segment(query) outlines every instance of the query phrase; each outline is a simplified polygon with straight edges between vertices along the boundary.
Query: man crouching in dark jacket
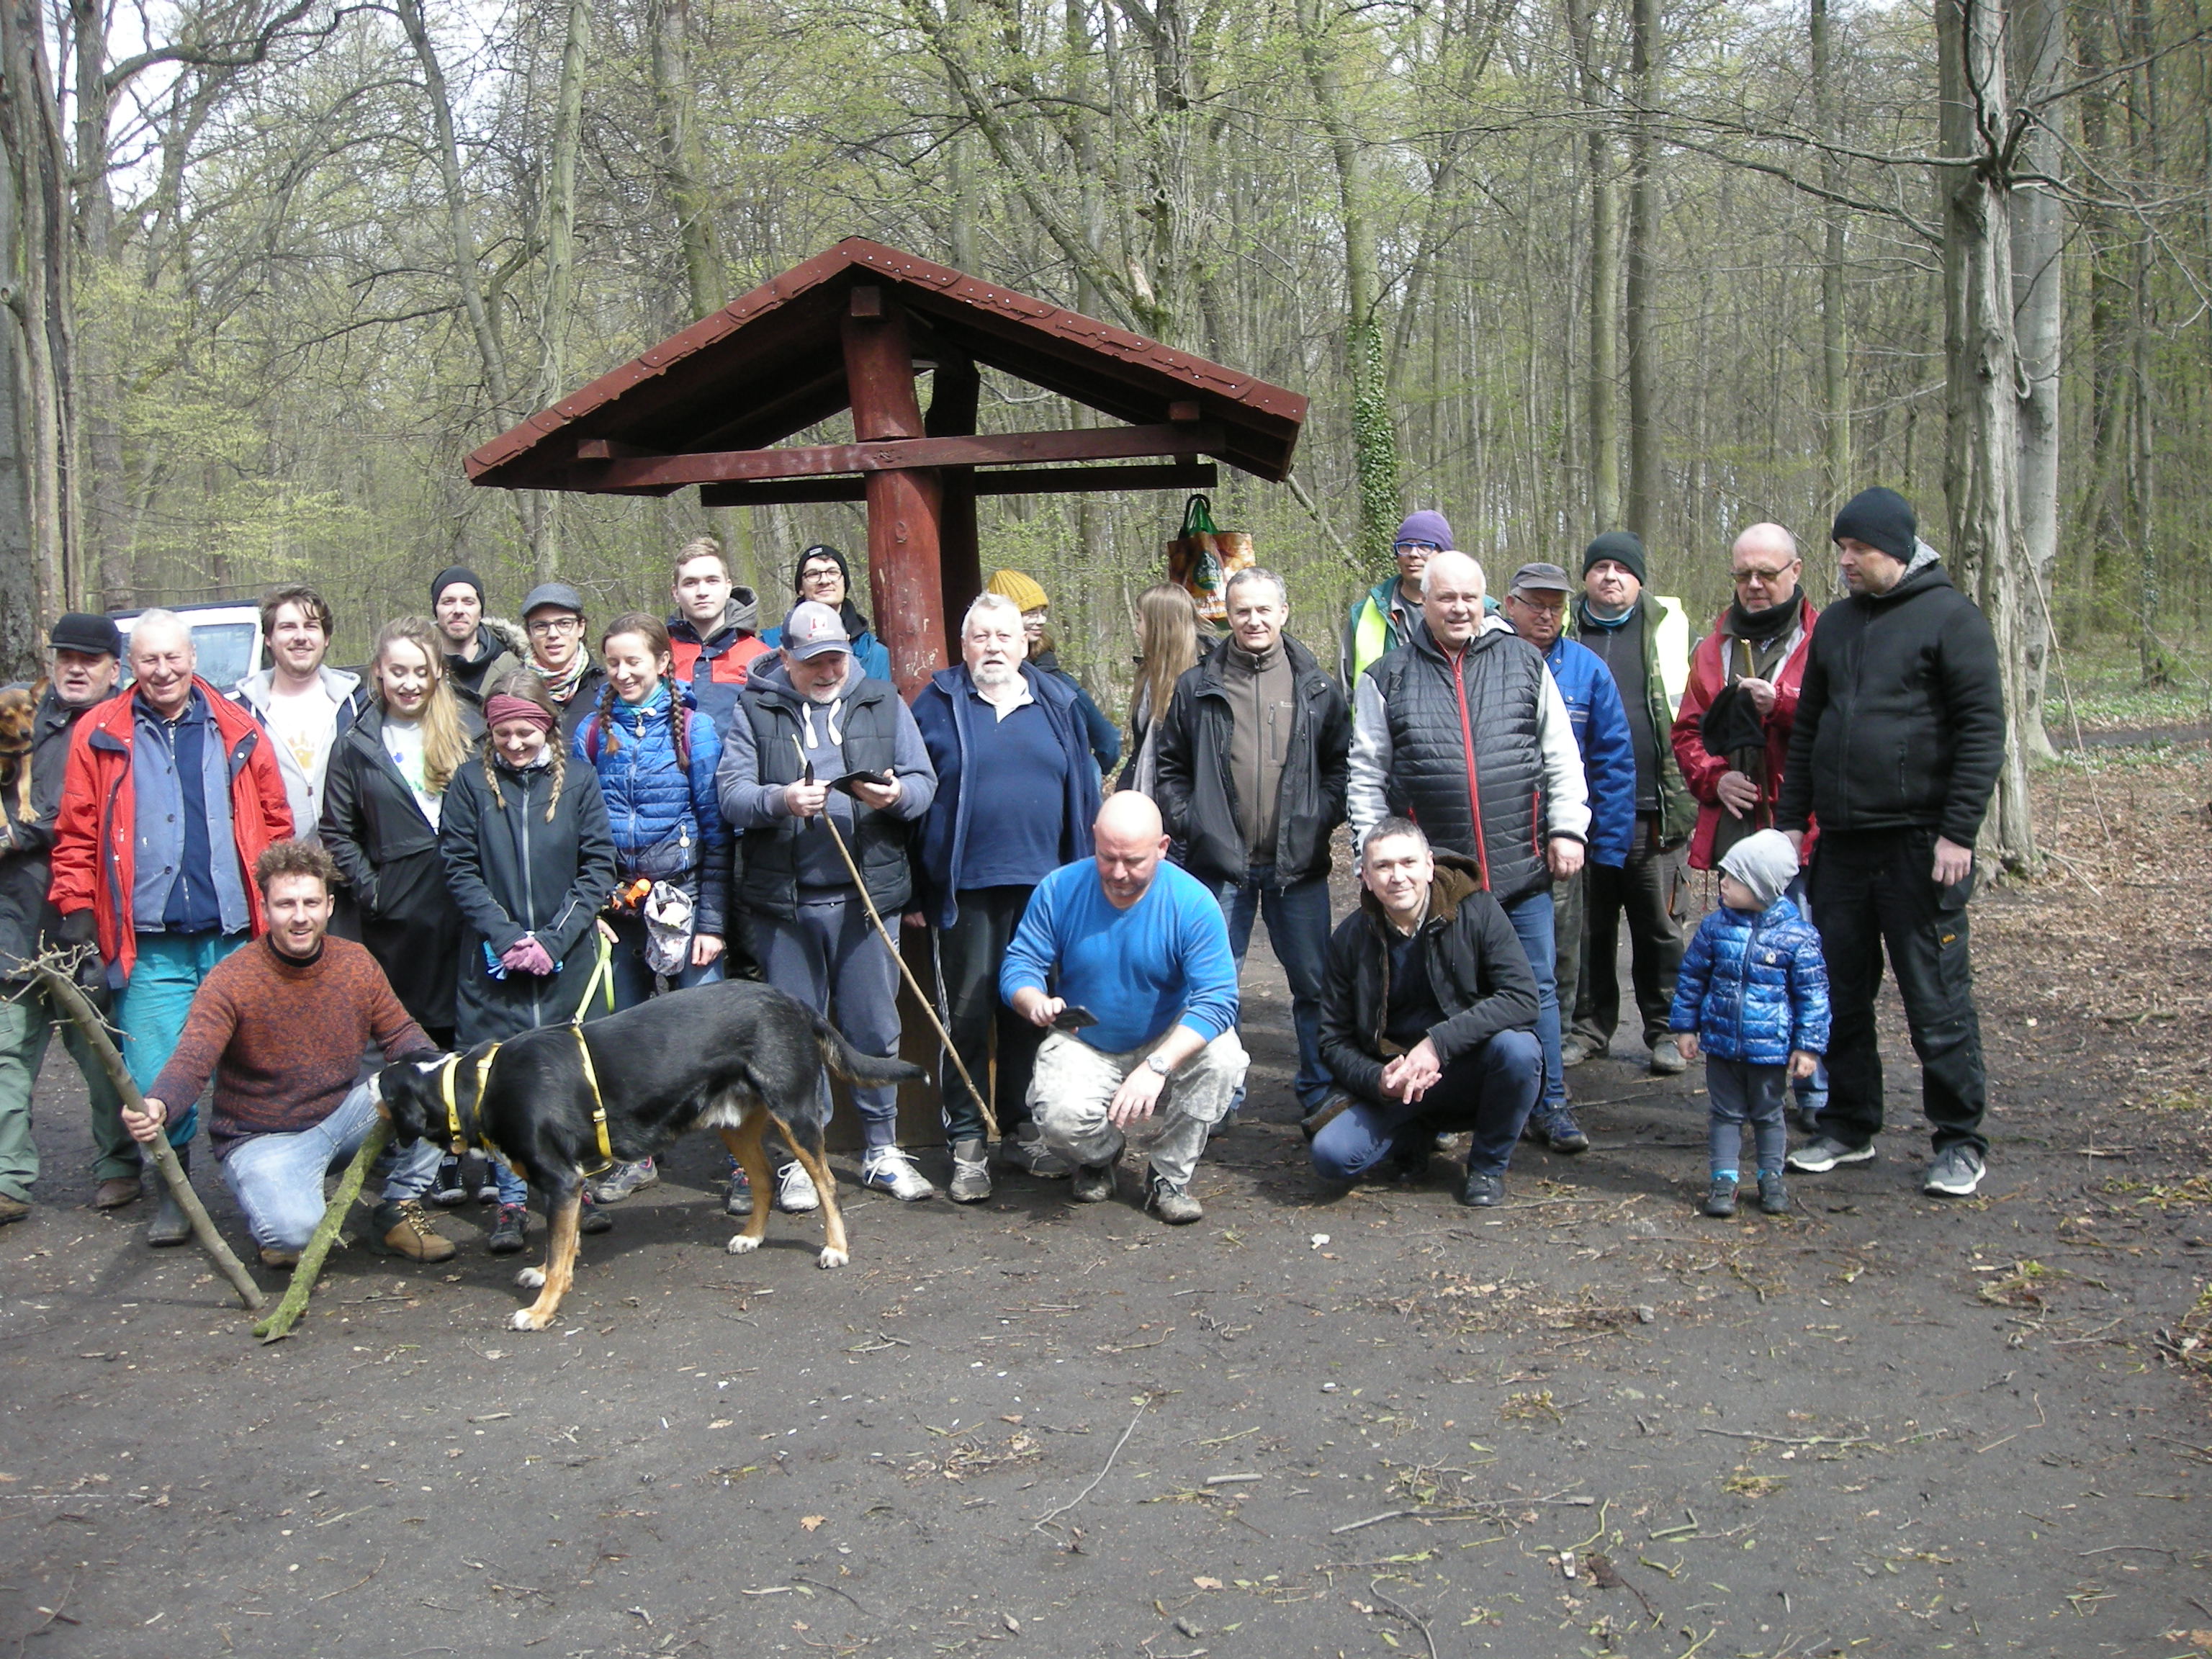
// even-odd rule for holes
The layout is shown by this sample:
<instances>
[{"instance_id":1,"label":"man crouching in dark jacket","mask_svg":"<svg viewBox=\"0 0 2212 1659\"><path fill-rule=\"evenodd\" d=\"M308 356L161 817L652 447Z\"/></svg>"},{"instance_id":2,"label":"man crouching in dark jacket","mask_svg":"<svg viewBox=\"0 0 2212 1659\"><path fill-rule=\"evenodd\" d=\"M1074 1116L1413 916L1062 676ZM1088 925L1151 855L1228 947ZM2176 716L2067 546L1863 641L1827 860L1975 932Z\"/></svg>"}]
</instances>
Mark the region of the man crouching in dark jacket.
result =
<instances>
[{"instance_id":1,"label":"man crouching in dark jacket","mask_svg":"<svg viewBox=\"0 0 2212 1659\"><path fill-rule=\"evenodd\" d=\"M1392 816L1377 823L1364 842L1359 870L1364 891L1358 909L1336 929L1330 942L1322 1013L1322 1051L1341 1094L1308 1120L1315 1170L1326 1180L1352 1182L1387 1160L1407 1174L1424 1168L1436 1134L1469 1129L1474 1133L1460 1202L1481 1208L1502 1202L1504 1173L1543 1081L1542 1052L1534 1030L1539 1004L1534 972L1504 911L1478 884L1472 862L1452 854L1433 854L1423 832L1409 820Z\"/></svg>"}]
</instances>

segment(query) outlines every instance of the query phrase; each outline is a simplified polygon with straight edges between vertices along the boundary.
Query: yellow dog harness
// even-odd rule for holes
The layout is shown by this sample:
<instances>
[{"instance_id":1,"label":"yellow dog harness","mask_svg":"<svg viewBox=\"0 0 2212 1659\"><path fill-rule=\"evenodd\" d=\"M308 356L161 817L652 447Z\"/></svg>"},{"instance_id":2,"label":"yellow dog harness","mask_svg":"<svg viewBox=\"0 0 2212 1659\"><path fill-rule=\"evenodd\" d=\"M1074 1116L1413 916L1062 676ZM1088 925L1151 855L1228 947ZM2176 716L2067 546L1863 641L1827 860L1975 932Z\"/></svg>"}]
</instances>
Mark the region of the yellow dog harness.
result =
<instances>
[{"instance_id":1,"label":"yellow dog harness","mask_svg":"<svg viewBox=\"0 0 2212 1659\"><path fill-rule=\"evenodd\" d=\"M605 1103L588 1046L580 1025L571 1024L583 1073L592 1096L592 1122L600 1164L587 1173L594 1173L611 1166L614 1161ZM457 1054L448 1057L441 1068L441 1091L447 1115L450 1151L458 1158L468 1149L468 1137L464 1127L455 1086L456 1075L463 1057ZM477 1062L477 1098L479 1104L476 1144L485 1151L498 1153L500 1150L483 1135L480 1106L490 1067L502 1044L495 1041Z\"/></svg>"}]
</instances>

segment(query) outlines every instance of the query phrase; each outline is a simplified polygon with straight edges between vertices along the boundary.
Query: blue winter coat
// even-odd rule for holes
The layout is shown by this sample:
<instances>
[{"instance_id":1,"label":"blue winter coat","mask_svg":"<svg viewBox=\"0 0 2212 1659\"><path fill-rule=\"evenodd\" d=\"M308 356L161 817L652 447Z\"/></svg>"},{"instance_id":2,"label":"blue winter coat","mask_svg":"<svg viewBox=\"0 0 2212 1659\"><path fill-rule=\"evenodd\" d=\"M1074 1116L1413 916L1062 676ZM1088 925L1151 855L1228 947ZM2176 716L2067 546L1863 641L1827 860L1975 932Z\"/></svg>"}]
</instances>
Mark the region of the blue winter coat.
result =
<instances>
[{"instance_id":1,"label":"blue winter coat","mask_svg":"<svg viewBox=\"0 0 2212 1659\"><path fill-rule=\"evenodd\" d=\"M1674 1032L1694 1031L1709 1057L1759 1065L1786 1065L1793 1049L1822 1055L1828 1047L1830 1015L1827 979L1818 933L1802 919L1791 901L1784 896L1756 916L1723 907L1706 917L1692 942L1680 969L1668 1026Z\"/></svg>"},{"instance_id":2,"label":"blue winter coat","mask_svg":"<svg viewBox=\"0 0 2212 1659\"><path fill-rule=\"evenodd\" d=\"M987 780L965 778L969 744L969 724L974 702L969 672L962 663L937 672L914 700L913 713L937 775L937 793L922 823L912 856L920 905L934 927L951 927L957 920L962 864L971 835L988 835L991 812ZM1065 676L1042 672L1031 661L1020 667L1033 699L1044 708L1068 757L1060 827L1060 860L1065 865L1091 854L1092 825L1101 804L1099 775L1093 766L1085 722L1076 701L1082 694Z\"/></svg>"},{"instance_id":3,"label":"blue winter coat","mask_svg":"<svg viewBox=\"0 0 2212 1659\"><path fill-rule=\"evenodd\" d=\"M649 699L635 706L614 699L605 739L596 714L578 725L572 744L574 755L593 767L603 794L620 868L625 878L637 873L644 854L672 837L688 837L696 872L695 933L725 935L732 835L719 808L714 780L723 743L713 720L697 714L690 688L665 678ZM672 685L687 712L688 777L677 763L668 716Z\"/></svg>"},{"instance_id":4,"label":"blue winter coat","mask_svg":"<svg viewBox=\"0 0 2212 1659\"><path fill-rule=\"evenodd\" d=\"M1632 736L1617 684L1607 664L1586 647L1561 635L1544 657L1562 694L1583 759L1591 810L1588 856L1590 863L1613 867L1624 866L1632 846L1636 816L1636 770Z\"/></svg>"}]
</instances>

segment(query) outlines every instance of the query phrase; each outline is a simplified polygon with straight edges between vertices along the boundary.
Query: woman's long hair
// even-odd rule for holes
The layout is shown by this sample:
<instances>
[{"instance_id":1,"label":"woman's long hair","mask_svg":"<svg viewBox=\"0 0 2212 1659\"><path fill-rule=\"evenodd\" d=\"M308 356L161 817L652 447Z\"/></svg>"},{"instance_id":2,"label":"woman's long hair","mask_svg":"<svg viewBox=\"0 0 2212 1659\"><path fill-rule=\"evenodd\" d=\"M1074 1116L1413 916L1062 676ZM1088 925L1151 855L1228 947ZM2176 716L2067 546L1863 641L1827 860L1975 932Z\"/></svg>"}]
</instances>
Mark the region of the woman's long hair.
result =
<instances>
[{"instance_id":1,"label":"woman's long hair","mask_svg":"<svg viewBox=\"0 0 2212 1659\"><path fill-rule=\"evenodd\" d=\"M1178 584L1162 582L1146 590L1138 599L1137 632L1141 666L1131 711L1148 726L1163 716L1179 678L1199 661L1199 612L1188 592Z\"/></svg>"},{"instance_id":2,"label":"woman's long hair","mask_svg":"<svg viewBox=\"0 0 2212 1659\"><path fill-rule=\"evenodd\" d=\"M607 641L618 635L636 635L645 641L650 652L665 664L661 678L669 696L669 720L672 744L679 769L690 774L689 715L672 674L672 645L665 623L654 614L635 611L621 615L607 626L600 637L602 667L606 659ZM611 753L619 744L613 730L612 715L617 696L611 678L601 690L595 720L598 733L597 753ZM719 551L718 547L709 547L706 551Z\"/></svg>"},{"instance_id":3,"label":"woman's long hair","mask_svg":"<svg viewBox=\"0 0 2212 1659\"><path fill-rule=\"evenodd\" d=\"M524 666L505 672L484 690L486 708L494 696L503 695L531 702L544 710L554 720L546 739L550 756L551 791L544 817L548 823L553 822L565 778L565 750L559 717L540 674L532 667ZM488 718L480 752L483 769L496 809L504 811L504 803L496 775L497 748Z\"/></svg>"},{"instance_id":4,"label":"woman's long hair","mask_svg":"<svg viewBox=\"0 0 2212 1659\"><path fill-rule=\"evenodd\" d=\"M428 693L418 718L423 738L424 782L428 793L440 796L468 758L470 745L464 728L459 704L447 678L441 635L432 621L421 617L405 616L386 622L377 636L371 662L380 670L388 646L403 641L421 650L428 666ZM392 712L383 693L380 677L373 677L378 705L387 716Z\"/></svg>"}]
</instances>

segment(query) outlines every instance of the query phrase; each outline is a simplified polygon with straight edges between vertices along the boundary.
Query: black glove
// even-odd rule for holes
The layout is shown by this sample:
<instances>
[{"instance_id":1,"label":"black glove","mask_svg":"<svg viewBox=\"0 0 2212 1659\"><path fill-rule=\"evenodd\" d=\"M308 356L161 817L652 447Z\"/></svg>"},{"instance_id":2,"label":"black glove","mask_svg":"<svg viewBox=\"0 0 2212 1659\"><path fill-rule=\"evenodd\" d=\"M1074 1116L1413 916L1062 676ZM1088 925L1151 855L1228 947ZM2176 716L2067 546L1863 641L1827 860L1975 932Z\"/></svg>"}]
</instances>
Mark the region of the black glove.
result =
<instances>
[{"instance_id":1,"label":"black glove","mask_svg":"<svg viewBox=\"0 0 2212 1659\"><path fill-rule=\"evenodd\" d=\"M96 949L97 939L94 913L89 908L64 915L56 934L57 942L65 950Z\"/></svg>"}]
</instances>

